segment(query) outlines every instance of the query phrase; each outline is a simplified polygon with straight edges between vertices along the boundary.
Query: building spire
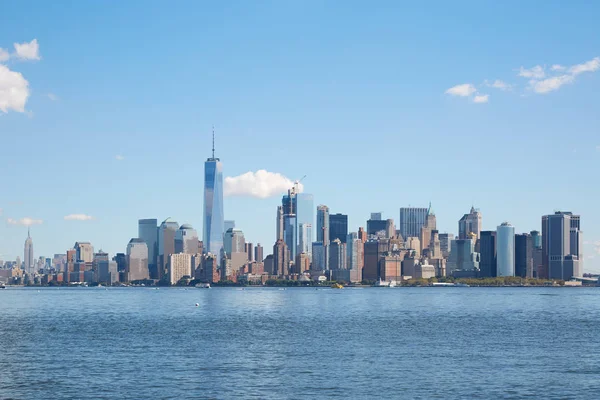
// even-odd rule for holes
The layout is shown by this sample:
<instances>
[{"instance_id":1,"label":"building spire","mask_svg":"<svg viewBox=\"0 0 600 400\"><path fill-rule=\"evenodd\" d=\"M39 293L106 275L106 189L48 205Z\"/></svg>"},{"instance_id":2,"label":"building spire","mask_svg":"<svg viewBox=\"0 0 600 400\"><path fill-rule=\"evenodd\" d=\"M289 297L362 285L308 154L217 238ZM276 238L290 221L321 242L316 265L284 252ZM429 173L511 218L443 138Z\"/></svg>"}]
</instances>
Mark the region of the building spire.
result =
<instances>
[{"instance_id":1,"label":"building spire","mask_svg":"<svg viewBox=\"0 0 600 400\"><path fill-rule=\"evenodd\" d=\"M28 238L30 238L30 227L28 227Z\"/></svg>"},{"instance_id":2,"label":"building spire","mask_svg":"<svg viewBox=\"0 0 600 400\"><path fill-rule=\"evenodd\" d=\"M212 157L214 160L215 156L215 137L214 126L213 124L212 131Z\"/></svg>"}]
</instances>

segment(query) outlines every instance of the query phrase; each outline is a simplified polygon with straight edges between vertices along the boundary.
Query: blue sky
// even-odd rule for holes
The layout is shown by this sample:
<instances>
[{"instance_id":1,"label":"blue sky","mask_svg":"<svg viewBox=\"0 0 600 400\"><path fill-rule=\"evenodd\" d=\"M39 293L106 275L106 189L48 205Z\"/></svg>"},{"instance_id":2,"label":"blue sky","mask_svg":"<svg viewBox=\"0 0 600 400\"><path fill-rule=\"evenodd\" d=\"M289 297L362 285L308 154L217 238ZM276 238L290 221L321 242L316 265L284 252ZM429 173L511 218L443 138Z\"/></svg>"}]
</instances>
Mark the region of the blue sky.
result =
<instances>
[{"instance_id":1,"label":"blue sky","mask_svg":"<svg viewBox=\"0 0 600 400\"><path fill-rule=\"evenodd\" d=\"M0 259L22 256L27 229L22 218L44 221L31 227L36 257L66 251L76 240L87 240L111 253L124 251L129 238L137 235L137 218L172 218L202 230L203 161L210 155L212 124L217 132L217 155L223 162L226 177L262 169L296 179L305 175L304 188L334 212L348 213L351 230L364 226L370 212L380 211L397 221L400 206L433 204L441 231L456 232L458 219L474 205L482 210L484 229L493 229L507 219L521 232L540 228L541 216L559 209L581 214L585 241L585 271L600 271L600 255L595 257L600 234L598 170L600 166L600 74L595 61L600 55L600 37L597 33L600 4L593 2L394 2L259 1L253 2L111 2L24 2L0 4L0 46L6 53L0 67L0 127L2 145L0 204ZM273 246L277 197L232 196L225 199L225 218L234 219L250 241ZM92 216L90 220L64 220L74 214ZM6 71L21 74L27 85L17 79ZM13 43L28 44L19 54ZM26 102L14 95L27 90ZM18 92L1 91L16 84Z\"/></svg>"}]
</instances>

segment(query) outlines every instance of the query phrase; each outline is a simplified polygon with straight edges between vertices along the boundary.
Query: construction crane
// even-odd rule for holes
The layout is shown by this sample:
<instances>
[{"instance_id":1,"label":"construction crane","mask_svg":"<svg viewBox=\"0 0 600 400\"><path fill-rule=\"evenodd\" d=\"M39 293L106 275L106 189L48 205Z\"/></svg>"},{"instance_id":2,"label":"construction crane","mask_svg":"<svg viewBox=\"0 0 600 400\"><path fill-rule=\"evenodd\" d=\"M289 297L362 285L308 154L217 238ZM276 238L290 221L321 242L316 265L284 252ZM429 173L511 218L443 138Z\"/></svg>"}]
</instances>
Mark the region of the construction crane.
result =
<instances>
[{"instance_id":1,"label":"construction crane","mask_svg":"<svg viewBox=\"0 0 600 400\"><path fill-rule=\"evenodd\" d=\"M298 193L299 189L299 184L308 176L304 175L301 179L297 180L294 182L294 186L291 189L290 193L291 195L295 195Z\"/></svg>"}]
</instances>

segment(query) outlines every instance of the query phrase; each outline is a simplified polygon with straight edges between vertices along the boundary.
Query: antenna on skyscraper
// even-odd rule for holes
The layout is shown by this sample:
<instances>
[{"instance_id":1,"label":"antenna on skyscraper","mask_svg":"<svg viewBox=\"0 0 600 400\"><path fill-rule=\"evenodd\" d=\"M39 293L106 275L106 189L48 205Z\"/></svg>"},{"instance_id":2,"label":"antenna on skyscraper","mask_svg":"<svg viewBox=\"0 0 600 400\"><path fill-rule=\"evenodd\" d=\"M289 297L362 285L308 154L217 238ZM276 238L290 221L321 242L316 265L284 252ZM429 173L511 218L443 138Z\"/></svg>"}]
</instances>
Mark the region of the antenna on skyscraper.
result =
<instances>
[{"instance_id":1,"label":"antenna on skyscraper","mask_svg":"<svg viewBox=\"0 0 600 400\"><path fill-rule=\"evenodd\" d=\"M214 160L215 156L215 137L214 126L213 124L212 131L212 157Z\"/></svg>"}]
</instances>

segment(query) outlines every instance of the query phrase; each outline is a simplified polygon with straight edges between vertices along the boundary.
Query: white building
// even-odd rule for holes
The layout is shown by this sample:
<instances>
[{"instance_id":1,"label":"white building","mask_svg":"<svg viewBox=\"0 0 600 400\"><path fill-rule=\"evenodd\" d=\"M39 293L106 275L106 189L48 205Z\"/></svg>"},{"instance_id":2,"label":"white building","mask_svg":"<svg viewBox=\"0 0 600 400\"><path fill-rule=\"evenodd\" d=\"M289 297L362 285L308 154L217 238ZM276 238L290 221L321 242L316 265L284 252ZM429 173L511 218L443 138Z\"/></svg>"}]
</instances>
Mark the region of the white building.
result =
<instances>
[{"instance_id":1,"label":"white building","mask_svg":"<svg viewBox=\"0 0 600 400\"><path fill-rule=\"evenodd\" d=\"M510 276L515 276L515 230L513 226L506 222L497 227L496 240L497 266L497 277Z\"/></svg>"}]
</instances>

